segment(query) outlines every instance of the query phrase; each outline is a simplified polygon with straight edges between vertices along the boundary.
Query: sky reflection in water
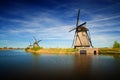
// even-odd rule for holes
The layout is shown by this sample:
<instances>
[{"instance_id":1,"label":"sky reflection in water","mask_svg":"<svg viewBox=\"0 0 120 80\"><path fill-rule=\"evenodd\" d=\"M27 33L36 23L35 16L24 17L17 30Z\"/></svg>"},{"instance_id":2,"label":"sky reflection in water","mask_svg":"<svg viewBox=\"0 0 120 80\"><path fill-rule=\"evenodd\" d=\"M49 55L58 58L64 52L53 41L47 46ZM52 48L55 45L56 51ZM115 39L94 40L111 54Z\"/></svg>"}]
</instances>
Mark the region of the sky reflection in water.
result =
<instances>
[{"instance_id":1,"label":"sky reflection in water","mask_svg":"<svg viewBox=\"0 0 120 80\"><path fill-rule=\"evenodd\" d=\"M33 55L29 53L24 52L24 51L19 50L11 51L13 50L10 50L6 51L0 51L0 69L1 73L0 74L0 78L9 79L50 79L74 79L72 80L79 79L98 79L118 78L118 74L120 73L120 59L109 56L95 56L77 55Z\"/></svg>"}]
</instances>

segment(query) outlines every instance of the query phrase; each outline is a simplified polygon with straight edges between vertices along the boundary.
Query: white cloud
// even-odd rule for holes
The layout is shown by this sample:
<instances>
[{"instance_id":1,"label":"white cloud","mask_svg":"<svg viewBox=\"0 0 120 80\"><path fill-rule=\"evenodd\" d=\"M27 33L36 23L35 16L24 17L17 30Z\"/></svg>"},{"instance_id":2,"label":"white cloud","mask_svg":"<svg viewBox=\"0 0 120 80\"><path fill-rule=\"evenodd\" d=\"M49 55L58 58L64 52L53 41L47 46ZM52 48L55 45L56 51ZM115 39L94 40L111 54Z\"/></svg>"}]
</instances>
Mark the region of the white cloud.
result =
<instances>
[{"instance_id":1,"label":"white cloud","mask_svg":"<svg viewBox=\"0 0 120 80\"><path fill-rule=\"evenodd\" d=\"M2 18L0 19L5 20L16 23L16 22L20 24L16 25L19 27L14 27L7 30L6 32L9 32L13 34L16 34L29 33L30 36L31 34L37 36L44 38L42 39L56 40L54 39L65 40L70 40L74 37L70 36L73 35L74 32L68 32L73 25L65 25L62 21L57 18L50 15L46 13L45 12L44 16L39 14L40 15L31 16L27 16L27 18L29 17L28 21L26 18L26 20L18 19L8 19Z\"/></svg>"},{"instance_id":2,"label":"white cloud","mask_svg":"<svg viewBox=\"0 0 120 80\"><path fill-rule=\"evenodd\" d=\"M38 14L31 16L29 15L25 16L25 20L21 19L8 19L0 17L1 20L5 20L15 23L17 23L19 27L13 27L7 30L6 32L12 33L14 36L14 34L18 34L21 35L23 33L29 33L25 35L27 36L29 34L30 37L31 35L31 39L33 35L38 37L44 40L53 40L53 41L57 40L62 41L67 40L71 41L71 43L68 44L71 45L73 38L74 32L75 31L71 32L67 32L71 29L69 28L73 28L74 24L73 25L69 25L69 23L66 23L61 20L57 18L57 16L50 15L49 13L40 13L42 14ZM109 17L105 17L104 15L96 15L92 16L92 17L91 21L88 21L88 25L87 23L89 30L90 28L91 36L92 40L94 45L100 47L98 46L103 46L107 45L108 46L115 40L120 40L119 35L118 37L118 33L117 36L112 36L111 38L111 34L107 33L109 34L104 33L106 34L101 34L99 33L114 31L120 31L120 30L119 26L118 26L111 28L107 27L109 26L113 26L119 24L120 24L120 22L112 22L112 23L108 21L115 19L120 18L120 15L113 16ZM74 14L74 12L66 17L72 17ZM61 44L61 45L63 44L59 43L55 42L57 43L56 46ZM100 22L106 22L105 24L101 24ZM64 14L69 14L69 12L67 12ZM43 44L44 44L48 42L43 42ZM63 42L67 44L69 43L65 42ZM52 12L53 11L49 12L52 13Z\"/></svg>"},{"instance_id":3,"label":"white cloud","mask_svg":"<svg viewBox=\"0 0 120 80\"><path fill-rule=\"evenodd\" d=\"M17 29L11 29L9 30L11 34L12 33L25 33L23 32L30 33L34 33L39 31L36 29L24 29L26 28L22 29L24 28L20 29L16 28Z\"/></svg>"},{"instance_id":4,"label":"white cloud","mask_svg":"<svg viewBox=\"0 0 120 80\"><path fill-rule=\"evenodd\" d=\"M93 43L95 47L112 47L113 43L115 40L120 41L120 39L119 35L115 35L111 34L107 33L109 34L95 34L91 35L91 38Z\"/></svg>"},{"instance_id":5,"label":"white cloud","mask_svg":"<svg viewBox=\"0 0 120 80\"><path fill-rule=\"evenodd\" d=\"M120 15L115 15L117 16L106 17L102 16L104 17L102 19L98 19L100 18L98 17L91 21L89 21L89 23L93 23L97 22L110 20L118 18L120 18ZM100 15L100 17L101 17L101 16Z\"/></svg>"}]
</instances>

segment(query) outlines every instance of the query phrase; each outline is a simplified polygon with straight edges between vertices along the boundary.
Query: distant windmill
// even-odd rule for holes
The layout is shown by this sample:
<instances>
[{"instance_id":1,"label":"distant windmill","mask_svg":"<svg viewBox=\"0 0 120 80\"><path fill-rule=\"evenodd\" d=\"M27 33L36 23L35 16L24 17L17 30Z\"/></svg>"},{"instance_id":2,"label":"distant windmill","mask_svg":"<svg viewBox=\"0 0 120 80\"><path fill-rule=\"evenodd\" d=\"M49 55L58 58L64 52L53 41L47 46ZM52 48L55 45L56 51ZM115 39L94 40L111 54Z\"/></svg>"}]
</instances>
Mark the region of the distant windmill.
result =
<instances>
[{"instance_id":1,"label":"distant windmill","mask_svg":"<svg viewBox=\"0 0 120 80\"><path fill-rule=\"evenodd\" d=\"M30 46L29 44L28 48L32 48L33 46L30 41Z\"/></svg>"},{"instance_id":2,"label":"distant windmill","mask_svg":"<svg viewBox=\"0 0 120 80\"><path fill-rule=\"evenodd\" d=\"M72 47L74 44L74 48L87 47L91 47L89 46L93 47L92 44L91 39L88 33L89 30L87 30L89 29L85 27L86 22L82 23L83 24L78 25L79 23L80 9L78 11L77 22L76 23L76 27L70 30L69 32L73 31L74 29L75 31L74 38L73 40Z\"/></svg>"},{"instance_id":3,"label":"distant windmill","mask_svg":"<svg viewBox=\"0 0 120 80\"><path fill-rule=\"evenodd\" d=\"M38 43L42 40L38 40L34 37L33 36L34 40L33 47L38 47L40 45Z\"/></svg>"}]
</instances>

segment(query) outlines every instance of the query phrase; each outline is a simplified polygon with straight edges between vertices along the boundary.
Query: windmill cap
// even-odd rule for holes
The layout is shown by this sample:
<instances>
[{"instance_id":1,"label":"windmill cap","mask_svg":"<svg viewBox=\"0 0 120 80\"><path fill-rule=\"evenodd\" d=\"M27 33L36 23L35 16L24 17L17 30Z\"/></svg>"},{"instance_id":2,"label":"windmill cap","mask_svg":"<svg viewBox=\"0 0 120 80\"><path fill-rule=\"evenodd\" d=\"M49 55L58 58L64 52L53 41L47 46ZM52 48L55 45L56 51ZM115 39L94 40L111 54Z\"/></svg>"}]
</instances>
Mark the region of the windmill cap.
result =
<instances>
[{"instance_id":1,"label":"windmill cap","mask_svg":"<svg viewBox=\"0 0 120 80\"><path fill-rule=\"evenodd\" d=\"M87 30L89 29L84 26L80 27L79 26L78 31L89 31Z\"/></svg>"}]
</instances>

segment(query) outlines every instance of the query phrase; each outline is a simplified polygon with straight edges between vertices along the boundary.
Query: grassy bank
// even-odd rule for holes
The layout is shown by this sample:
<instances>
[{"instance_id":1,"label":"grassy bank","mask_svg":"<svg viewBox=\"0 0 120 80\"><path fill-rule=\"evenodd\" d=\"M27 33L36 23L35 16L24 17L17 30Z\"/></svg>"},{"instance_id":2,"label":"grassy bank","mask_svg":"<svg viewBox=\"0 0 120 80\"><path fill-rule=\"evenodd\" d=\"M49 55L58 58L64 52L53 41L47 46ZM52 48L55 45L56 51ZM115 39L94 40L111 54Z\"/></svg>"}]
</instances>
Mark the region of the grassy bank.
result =
<instances>
[{"instance_id":1,"label":"grassy bank","mask_svg":"<svg viewBox=\"0 0 120 80\"><path fill-rule=\"evenodd\" d=\"M35 48L26 48L25 50L28 52L40 54L73 54L77 52L78 50L77 49L69 48L47 48L37 47ZM106 55L120 55L120 48L99 48L99 54Z\"/></svg>"},{"instance_id":2,"label":"grassy bank","mask_svg":"<svg viewBox=\"0 0 120 80\"><path fill-rule=\"evenodd\" d=\"M99 48L99 54L102 55L107 56L111 56L115 58L120 58L120 48Z\"/></svg>"},{"instance_id":3,"label":"grassy bank","mask_svg":"<svg viewBox=\"0 0 120 80\"><path fill-rule=\"evenodd\" d=\"M43 54L74 54L77 50L78 49L68 48L33 48L29 49L30 48L26 49L25 50L32 53Z\"/></svg>"},{"instance_id":4,"label":"grassy bank","mask_svg":"<svg viewBox=\"0 0 120 80\"><path fill-rule=\"evenodd\" d=\"M120 54L120 48L99 48L99 54Z\"/></svg>"}]
</instances>

